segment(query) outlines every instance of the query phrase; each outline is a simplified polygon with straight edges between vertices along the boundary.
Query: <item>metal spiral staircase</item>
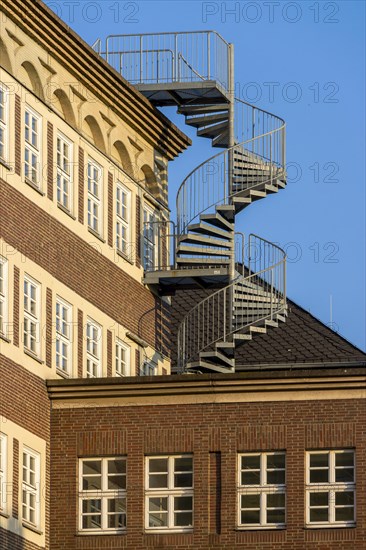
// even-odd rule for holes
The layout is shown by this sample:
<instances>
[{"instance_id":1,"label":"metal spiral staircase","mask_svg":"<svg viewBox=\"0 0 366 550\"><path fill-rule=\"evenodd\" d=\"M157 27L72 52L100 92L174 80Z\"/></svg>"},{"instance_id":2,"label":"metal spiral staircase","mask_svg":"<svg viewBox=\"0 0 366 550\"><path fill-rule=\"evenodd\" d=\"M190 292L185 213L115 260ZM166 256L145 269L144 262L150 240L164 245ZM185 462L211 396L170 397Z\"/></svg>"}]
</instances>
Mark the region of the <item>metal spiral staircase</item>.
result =
<instances>
[{"instance_id":1,"label":"metal spiral staircase","mask_svg":"<svg viewBox=\"0 0 366 550\"><path fill-rule=\"evenodd\" d=\"M286 319L286 257L284 251L274 244L253 234L244 246L244 236L235 232L235 216L252 203L280 190L286 186L285 159L285 125L284 120L234 97L233 48L216 31L201 32L109 36L103 52L100 39L92 47L157 106L176 106L188 125L197 128L197 135L211 139L212 145L223 150L194 169L181 184L177 196L177 224L167 220L154 220L144 227L144 240L154 243L145 256L145 282L156 287L161 294L171 294L180 289L196 287L213 290L184 317L178 329L178 372L231 372L235 371L235 349L246 341L275 328Z\"/></svg>"}]
</instances>

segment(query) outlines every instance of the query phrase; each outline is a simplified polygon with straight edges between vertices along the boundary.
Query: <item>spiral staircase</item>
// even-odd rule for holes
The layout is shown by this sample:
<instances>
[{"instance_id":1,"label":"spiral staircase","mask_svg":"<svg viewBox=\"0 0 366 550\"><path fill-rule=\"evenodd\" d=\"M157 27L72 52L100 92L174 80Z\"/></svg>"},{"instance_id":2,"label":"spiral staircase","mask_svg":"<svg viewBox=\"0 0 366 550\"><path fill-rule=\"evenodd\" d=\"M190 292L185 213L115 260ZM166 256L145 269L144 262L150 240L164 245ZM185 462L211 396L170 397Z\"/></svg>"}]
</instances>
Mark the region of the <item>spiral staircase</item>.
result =
<instances>
[{"instance_id":1,"label":"spiral staircase","mask_svg":"<svg viewBox=\"0 0 366 550\"><path fill-rule=\"evenodd\" d=\"M185 116L186 124L197 128L197 135L211 139L213 147L223 149L194 169L181 184L177 196L177 222L162 220L150 222L143 230L155 244L155 251L145 264L144 282L154 287L160 294L171 295L178 289L204 288L209 294L184 316L178 330L178 372L233 372L235 368L235 349L249 340L276 328L286 320L286 254L278 246L253 234L244 243L244 236L235 232L235 217L253 202L279 191L286 186L285 159L285 122L278 117L236 98L234 92L233 47L214 31L109 36L103 52L101 40L92 47L156 106L176 106L179 113Z\"/></svg>"}]
</instances>

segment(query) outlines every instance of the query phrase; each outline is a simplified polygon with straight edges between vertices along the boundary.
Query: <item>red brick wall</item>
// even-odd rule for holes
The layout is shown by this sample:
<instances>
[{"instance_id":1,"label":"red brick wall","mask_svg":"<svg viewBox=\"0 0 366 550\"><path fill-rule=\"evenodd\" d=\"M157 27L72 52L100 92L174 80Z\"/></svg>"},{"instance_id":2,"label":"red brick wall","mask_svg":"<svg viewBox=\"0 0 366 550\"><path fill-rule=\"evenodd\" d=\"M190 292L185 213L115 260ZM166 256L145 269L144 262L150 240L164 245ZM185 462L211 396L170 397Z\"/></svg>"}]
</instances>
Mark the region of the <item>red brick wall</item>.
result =
<instances>
[{"instance_id":1,"label":"red brick wall","mask_svg":"<svg viewBox=\"0 0 366 550\"><path fill-rule=\"evenodd\" d=\"M156 347L160 338L157 333L155 321L160 300L138 282L127 274L118 266L105 257L93 247L63 225L4 181L0 179L0 191L2 199L3 215L1 230L1 235L6 242L42 267L58 280L66 285L114 320Z\"/></svg>"},{"instance_id":2,"label":"red brick wall","mask_svg":"<svg viewBox=\"0 0 366 550\"><path fill-rule=\"evenodd\" d=\"M47 196L52 202L53 198L53 172L54 166L53 162L54 156L53 131L53 126L48 120L47 125Z\"/></svg>"},{"instance_id":3,"label":"red brick wall","mask_svg":"<svg viewBox=\"0 0 366 550\"><path fill-rule=\"evenodd\" d=\"M1 550L43 550L40 546L34 544L26 540L20 536L13 533L4 529L0 528L0 546Z\"/></svg>"},{"instance_id":4,"label":"red brick wall","mask_svg":"<svg viewBox=\"0 0 366 550\"><path fill-rule=\"evenodd\" d=\"M84 222L84 182L85 177L84 154L84 150L79 146L78 159L78 220L82 225Z\"/></svg>"},{"instance_id":5,"label":"red brick wall","mask_svg":"<svg viewBox=\"0 0 366 550\"><path fill-rule=\"evenodd\" d=\"M15 173L20 176L21 174L21 153L22 149L21 144L21 100L20 96L16 94L15 97L15 107L14 128L15 134L14 132L15 142Z\"/></svg>"},{"instance_id":6,"label":"red brick wall","mask_svg":"<svg viewBox=\"0 0 366 550\"><path fill-rule=\"evenodd\" d=\"M307 548L316 550L366 548L366 409L364 400L346 400L333 402L329 401L213 404L98 408L52 410L52 459L51 546L53 550L72 550L78 548L131 548L204 549L208 548L302 550ZM304 495L305 450L312 448L342 448L351 447L356 449L357 476L357 527L348 529L304 529L305 510ZM125 454L128 461L128 534L116 536L96 536L76 537L77 499L77 472L78 456L111 456ZM287 457L287 529L275 531L236 531L236 468L238 451L284 450ZM194 456L194 489L195 524L193 534L144 534L144 458L146 454L192 452Z\"/></svg>"}]
</instances>

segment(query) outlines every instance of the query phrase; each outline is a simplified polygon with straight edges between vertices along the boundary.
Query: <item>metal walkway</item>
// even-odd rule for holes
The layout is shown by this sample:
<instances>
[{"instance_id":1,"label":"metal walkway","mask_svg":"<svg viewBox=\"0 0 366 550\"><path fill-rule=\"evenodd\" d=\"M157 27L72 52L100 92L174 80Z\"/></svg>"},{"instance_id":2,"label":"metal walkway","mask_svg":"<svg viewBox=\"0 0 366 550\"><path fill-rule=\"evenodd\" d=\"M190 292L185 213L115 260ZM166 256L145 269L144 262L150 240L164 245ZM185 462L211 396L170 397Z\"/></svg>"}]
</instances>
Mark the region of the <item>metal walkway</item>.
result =
<instances>
[{"instance_id":1,"label":"metal walkway","mask_svg":"<svg viewBox=\"0 0 366 550\"><path fill-rule=\"evenodd\" d=\"M197 135L211 139L213 146L223 150L202 163L185 178L177 193L177 223L152 221L145 229L156 244L155 256L145 270L145 282L155 287L162 294L172 294L178 288L198 287L217 289L187 314L178 328L178 367L181 372L233 372L235 368L235 348L285 321L287 313L286 298L286 254L278 246L255 235L250 235L245 248L244 236L235 232L235 217L252 203L280 190L286 186L285 159L285 122L280 118L234 97L234 47L213 31L191 32L108 36L104 50L99 39L93 48L156 106L176 106L188 125L197 128Z\"/></svg>"}]
</instances>

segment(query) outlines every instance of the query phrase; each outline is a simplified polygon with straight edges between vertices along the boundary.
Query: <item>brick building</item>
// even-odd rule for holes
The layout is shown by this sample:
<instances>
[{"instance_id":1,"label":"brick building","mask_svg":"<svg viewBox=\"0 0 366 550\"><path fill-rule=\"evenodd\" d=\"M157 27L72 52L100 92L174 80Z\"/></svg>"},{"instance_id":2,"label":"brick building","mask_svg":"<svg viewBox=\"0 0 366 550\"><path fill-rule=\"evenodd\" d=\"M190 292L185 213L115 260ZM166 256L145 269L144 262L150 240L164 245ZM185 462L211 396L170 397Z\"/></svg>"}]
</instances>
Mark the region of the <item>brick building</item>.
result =
<instances>
[{"instance_id":1,"label":"brick building","mask_svg":"<svg viewBox=\"0 0 366 550\"><path fill-rule=\"evenodd\" d=\"M260 109L235 102L230 83L233 77L232 47L214 32L164 36L156 48L156 37L120 37L120 44L96 42L94 51L39 0L3 0L0 6L1 25L0 52L0 546L3 550L158 548L366 548L365 405L366 355L285 297L285 257L276 246L252 234L246 244L235 236L235 218L251 203L285 187L284 121ZM169 219L167 165L190 145L190 140L155 107L172 104L222 151L185 180L178 195L177 226ZM186 53L210 43L207 67L193 66ZM233 128L237 107L251 123ZM228 55L225 71L217 61Z\"/></svg>"}]
</instances>

